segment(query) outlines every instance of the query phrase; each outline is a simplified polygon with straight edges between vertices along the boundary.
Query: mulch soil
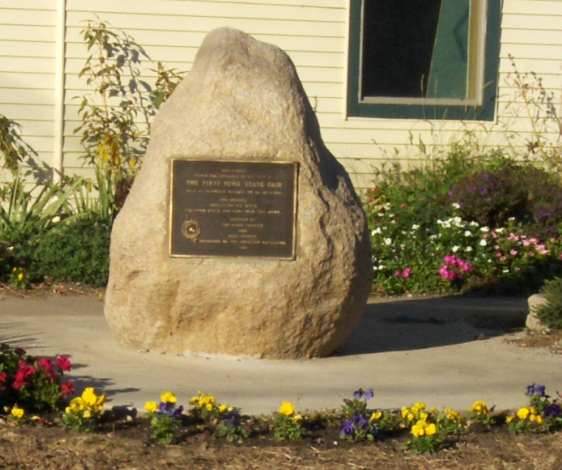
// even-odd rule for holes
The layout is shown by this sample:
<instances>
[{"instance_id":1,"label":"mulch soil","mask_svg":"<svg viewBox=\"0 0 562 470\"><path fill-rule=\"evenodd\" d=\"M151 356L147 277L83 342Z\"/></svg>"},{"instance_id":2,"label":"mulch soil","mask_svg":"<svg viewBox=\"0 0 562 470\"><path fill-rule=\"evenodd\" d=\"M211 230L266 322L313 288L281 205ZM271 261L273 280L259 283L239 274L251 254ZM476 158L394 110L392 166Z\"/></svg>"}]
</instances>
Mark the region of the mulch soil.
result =
<instances>
[{"instance_id":1,"label":"mulch soil","mask_svg":"<svg viewBox=\"0 0 562 470\"><path fill-rule=\"evenodd\" d=\"M124 429L92 433L78 433L55 427L0 424L0 467L23 469L180 469L350 469L525 469L562 470L562 434L537 434L515 435L502 430L467 434L455 445L431 455L418 455L404 448L405 436L369 443L353 444L335 439L330 435L310 438L298 443L277 443L266 439L252 438L240 445L226 444L204 433L186 436L176 445L164 446L149 442L146 424L134 424Z\"/></svg>"}]
</instances>

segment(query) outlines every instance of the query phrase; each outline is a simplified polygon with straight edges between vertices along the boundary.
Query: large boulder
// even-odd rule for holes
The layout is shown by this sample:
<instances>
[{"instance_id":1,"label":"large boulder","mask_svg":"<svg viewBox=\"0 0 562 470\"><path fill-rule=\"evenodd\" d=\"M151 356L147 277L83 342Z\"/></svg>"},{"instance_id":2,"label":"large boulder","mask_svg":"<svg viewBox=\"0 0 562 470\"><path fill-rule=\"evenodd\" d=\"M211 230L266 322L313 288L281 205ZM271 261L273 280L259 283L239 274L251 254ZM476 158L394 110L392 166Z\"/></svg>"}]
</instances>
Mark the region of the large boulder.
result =
<instances>
[{"instance_id":1,"label":"large boulder","mask_svg":"<svg viewBox=\"0 0 562 470\"><path fill-rule=\"evenodd\" d=\"M290 58L279 48L256 40L241 31L223 28L211 32L204 40L191 71L164 105L153 123L151 142L141 170L114 225L111 239L110 274L105 303L105 316L113 333L121 343L132 348L165 352L194 352L276 358L304 358L329 355L342 345L358 322L365 307L371 281L370 249L366 218L348 175L323 144L316 119ZM169 256L170 159L260 162L299 162L298 179L295 256L292 260L274 258L215 256L180 258Z\"/></svg>"}]
</instances>

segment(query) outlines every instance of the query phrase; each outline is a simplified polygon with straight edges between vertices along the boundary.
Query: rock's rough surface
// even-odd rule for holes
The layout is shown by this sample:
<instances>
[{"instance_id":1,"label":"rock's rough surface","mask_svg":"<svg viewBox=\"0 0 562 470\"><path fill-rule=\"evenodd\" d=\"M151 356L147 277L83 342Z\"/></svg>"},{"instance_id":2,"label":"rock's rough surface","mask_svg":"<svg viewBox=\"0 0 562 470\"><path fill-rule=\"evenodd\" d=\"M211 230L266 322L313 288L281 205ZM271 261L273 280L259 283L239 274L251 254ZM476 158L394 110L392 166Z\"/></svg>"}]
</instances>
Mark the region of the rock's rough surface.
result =
<instances>
[{"instance_id":1,"label":"rock's rough surface","mask_svg":"<svg viewBox=\"0 0 562 470\"><path fill-rule=\"evenodd\" d=\"M548 331L548 327L536 316L536 311L546 303L546 298L541 294L534 294L528 298L528 302L529 310L528 314L526 318L526 328L532 331L542 333Z\"/></svg>"},{"instance_id":2,"label":"rock's rough surface","mask_svg":"<svg viewBox=\"0 0 562 470\"><path fill-rule=\"evenodd\" d=\"M285 53L276 47L255 40L242 32L224 28L210 33L199 50L192 71L162 108L153 125L151 141L144 164L112 231L110 278L106 295L105 314L112 331L121 343L133 348L172 352L196 352L278 358L301 358L329 355L344 342L358 321L364 309L370 285L370 246L365 216L346 172L323 145L316 119L291 61ZM299 161L296 257L294 261L261 258L170 258L168 251L169 160L173 158L209 160L276 161Z\"/></svg>"}]
</instances>

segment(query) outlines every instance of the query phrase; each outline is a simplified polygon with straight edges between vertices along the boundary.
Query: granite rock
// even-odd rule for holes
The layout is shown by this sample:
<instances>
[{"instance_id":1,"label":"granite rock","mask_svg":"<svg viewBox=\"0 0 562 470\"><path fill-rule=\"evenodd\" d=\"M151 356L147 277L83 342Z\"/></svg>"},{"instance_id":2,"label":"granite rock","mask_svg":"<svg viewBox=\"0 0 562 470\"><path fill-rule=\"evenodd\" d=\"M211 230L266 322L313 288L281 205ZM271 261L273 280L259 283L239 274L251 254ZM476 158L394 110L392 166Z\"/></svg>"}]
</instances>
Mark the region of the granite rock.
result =
<instances>
[{"instance_id":1,"label":"granite rock","mask_svg":"<svg viewBox=\"0 0 562 470\"><path fill-rule=\"evenodd\" d=\"M279 48L259 41L237 30L222 28L208 34L198 52L192 70L161 109L153 124L151 140L144 162L125 203L114 224L111 239L110 274L105 303L105 316L114 335L122 344L131 348L164 352L191 352L275 358L306 358L329 355L345 342L363 314L371 283L370 248L366 218L348 175L323 144L317 121L290 58ZM267 258L203 257L195 258L172 258L169 254L169 164L172 159L295 162L299 163L296 227L296 257L291 261Z\"/></svg>"}]
</instances>

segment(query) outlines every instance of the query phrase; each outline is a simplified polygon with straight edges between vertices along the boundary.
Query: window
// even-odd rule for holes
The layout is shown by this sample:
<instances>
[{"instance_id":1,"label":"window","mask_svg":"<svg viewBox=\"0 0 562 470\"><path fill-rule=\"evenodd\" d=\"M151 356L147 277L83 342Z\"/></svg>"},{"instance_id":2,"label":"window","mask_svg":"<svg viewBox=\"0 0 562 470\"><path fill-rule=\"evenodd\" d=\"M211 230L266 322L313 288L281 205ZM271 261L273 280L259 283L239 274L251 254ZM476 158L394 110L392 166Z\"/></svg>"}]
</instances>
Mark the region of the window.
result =
<instances>
[{"instance_id":1,"label":"window","mask_svg":"<svg viewBox=\"0 0 562 470\"><path fill-rule=\"evenodd\" d=\"M499 50L500 0L350 0L350 21L347 107L349 116L439 119L469 119L492 120L494 115Z\"/></svg>"}]
</instances>

